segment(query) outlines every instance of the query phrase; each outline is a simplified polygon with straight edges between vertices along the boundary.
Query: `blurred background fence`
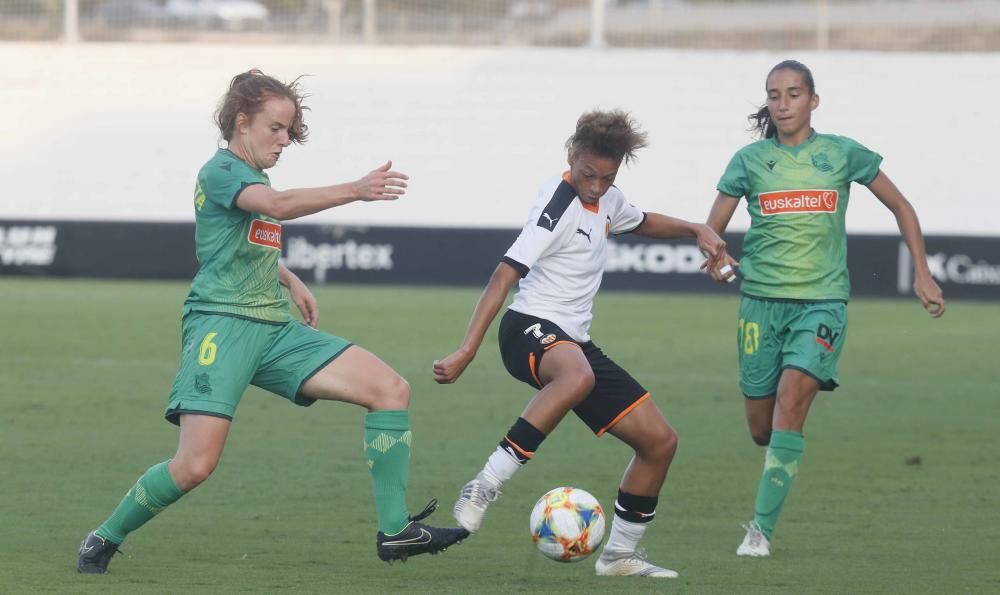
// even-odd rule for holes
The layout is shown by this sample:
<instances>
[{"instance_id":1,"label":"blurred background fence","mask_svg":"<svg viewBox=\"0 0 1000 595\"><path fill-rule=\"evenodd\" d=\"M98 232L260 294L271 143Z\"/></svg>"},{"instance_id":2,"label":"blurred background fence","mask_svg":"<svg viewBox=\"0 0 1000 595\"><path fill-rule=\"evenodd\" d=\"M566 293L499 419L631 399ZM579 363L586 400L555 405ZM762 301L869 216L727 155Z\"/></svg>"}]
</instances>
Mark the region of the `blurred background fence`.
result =
<instances>
[{"instance_id":1,"label":"blurred background fence","mask_svg":"<svg viewBox=\"0 0 1000 595\"><path fill-rule=\"evenodd\" d=\"M995 51L1000 49L1000 0L570 0L0 0L0 41L63 40L70 42L135 41L264 42L323 44L395 44L642 47L712 49L937 51Z\"/></svg>"}]
</instances>

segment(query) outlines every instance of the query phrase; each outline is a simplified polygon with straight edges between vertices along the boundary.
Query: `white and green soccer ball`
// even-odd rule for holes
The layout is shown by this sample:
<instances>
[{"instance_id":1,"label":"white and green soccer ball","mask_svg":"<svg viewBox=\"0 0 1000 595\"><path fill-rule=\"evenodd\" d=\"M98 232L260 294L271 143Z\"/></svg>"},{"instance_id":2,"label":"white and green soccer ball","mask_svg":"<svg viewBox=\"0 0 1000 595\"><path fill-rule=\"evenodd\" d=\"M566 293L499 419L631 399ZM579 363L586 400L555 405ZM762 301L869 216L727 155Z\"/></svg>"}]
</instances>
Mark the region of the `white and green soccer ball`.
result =
<instances>
[{"instance_id":1,"label":"white and green soccer ball","mask_svg":"<svg viewBox=\"0 0 1000 595\"><path fill-rule=\"evenodd\" d=\"M534 506L530 518L530 528L532 540L543 554L551 559L563 562L573 562L582 560L594 552L600 545L603 539L605 530L605 517L602 507L592 495L584 490L572 487L561 487L549 491L540 498Z\"/></svg>"}]
</instances>

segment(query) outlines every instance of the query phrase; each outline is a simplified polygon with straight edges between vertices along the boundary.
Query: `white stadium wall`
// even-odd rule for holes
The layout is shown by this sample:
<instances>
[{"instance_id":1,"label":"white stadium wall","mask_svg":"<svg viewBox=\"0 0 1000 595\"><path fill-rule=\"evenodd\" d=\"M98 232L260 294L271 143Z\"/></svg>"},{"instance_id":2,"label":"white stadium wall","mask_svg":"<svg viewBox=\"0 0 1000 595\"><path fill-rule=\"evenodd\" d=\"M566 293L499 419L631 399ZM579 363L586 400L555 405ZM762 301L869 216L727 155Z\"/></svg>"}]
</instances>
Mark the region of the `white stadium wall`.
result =
<instances>
[{"instance_id":1,"label":"white stadium wall","mask_svg":"<svg viewBox=\"0 0 1000 595\"><path fill-rule=\"evenodd\" d=\"M310 217L306 222L425 226L519 227L540 182L565 167L563 143L584 109L620 107L632 111L650 133L651 144L635 165L620 172L618 184L639 207L702 220L715 194L714 186L733 151L750 141L745 117L763 97L763 78L772 64L791 56L813 67L822 101L813 121L818 130L851 136L886 156L883 167L916 206L927 233L998 236L1000 217L994 172L1000 161L1000 124L995 99L1000 88L1000 54L969 54L700 52L669 50L631 50L303 46L145 45L89 44L81 45L1 44L0 49L0 163L7 192L0 204L0 219L50 219L191 221L193 176L219 142L210 116L231 75L255 66L286 80L307 73L309 144L291 148L270 175L276 188L319 185L354 179L387 159L412 176L408 197L395 204L353 205ZM882 233L895 231L893 218L864 188L856 189L848 215L850 232ZM733 229L746 228L743 212L734 220Z\"/></svg>"}]
</instances>

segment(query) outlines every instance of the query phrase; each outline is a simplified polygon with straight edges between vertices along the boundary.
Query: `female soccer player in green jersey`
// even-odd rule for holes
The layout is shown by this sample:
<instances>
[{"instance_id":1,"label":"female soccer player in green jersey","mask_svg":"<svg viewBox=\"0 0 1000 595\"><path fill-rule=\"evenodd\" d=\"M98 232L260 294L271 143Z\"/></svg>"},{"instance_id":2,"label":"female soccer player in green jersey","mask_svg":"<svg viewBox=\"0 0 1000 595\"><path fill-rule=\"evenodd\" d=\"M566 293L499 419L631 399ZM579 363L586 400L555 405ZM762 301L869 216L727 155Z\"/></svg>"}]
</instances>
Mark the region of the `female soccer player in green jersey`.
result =
<instances>
[{"instance_id":1,"label":"female soccer player in green jersey","mask_svg":"<svg viewBox=\"0 0 1000 595\"><path fill-rule=\"evenodd\" d=\"M915 262L915 293L931 316L938 319L945 311L944 299L928 268L922 233L913 207L880 168L881 156L847 137L816 133L811 126L811 113L820 105L812 75L807 67L796 61L782 61L771 70L766 79L767 104L749 118L764 138L737 151L718 184L718 194L706 223L721 234L744 196L752 223L746 234L739 263L727 255L724 265L709 271L716 280L733 281L737 265L743 276L737 338L740 378L750 432L755 443L768 447L755 504L755 514L736 553L741 556L768 557L774 526L797 471L804 446L803 427L811 403L819 390L833 390L837 385L837 365L846 337L849 282L846 260L845 216L851 182L863 183L892 213Z\"/></svg>"},{"instance_id":2,"label":"female soccer player in green jersey","mask_svg":"<svg viewBox=\"0 0 1000 595\"><path fill-rule=\"evenodd\" d=\"M434 528L417 522L433 511L434 503L412 518L405 507L411 437L407 408L411 394L408 383L379 358L342 338L318 331L317 300L298 277L280 264L281 222L357 201L395 200L405 192L407 176L385 164L354 183L283 191L272 190L266 170L276 165L285 146L306 141L308 130L303 120L302 96L297 81L287 85L255 69L235 76L216 114L219 128L228 148L218 150L200 170L194 192L197 255L200 266L183 309L181 359L166 411L167 420L180 426L176 456L145 471L109 518L82 541L78 564L79 572L102 574L125 537L208 478L219 462L236 407L249 383L306 407L318 400L339 400L367 408L364 433L365 453L372 477L379 528L376 537L377 556L387 561L438 552L469 535L464 529ZM303 316L304 323L293 319L282 285Z\"/></svg>"}]
</instances>

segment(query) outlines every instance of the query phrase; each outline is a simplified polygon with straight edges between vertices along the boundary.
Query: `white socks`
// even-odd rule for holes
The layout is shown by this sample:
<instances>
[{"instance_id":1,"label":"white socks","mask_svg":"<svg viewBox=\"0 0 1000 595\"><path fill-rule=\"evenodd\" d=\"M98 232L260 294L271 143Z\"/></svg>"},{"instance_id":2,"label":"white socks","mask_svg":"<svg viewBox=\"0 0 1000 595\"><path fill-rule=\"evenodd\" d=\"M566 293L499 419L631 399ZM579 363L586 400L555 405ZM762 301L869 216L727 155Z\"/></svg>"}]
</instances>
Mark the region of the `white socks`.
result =
<instances>
[{"instance_id":1,"label":"white socks","mask_svg":"<svg viewBox=\"0 0 1000 595\"><path fill-rule=\"evenodd\" d=\"M488 459L483 469L477 476L495 488L499 488L506 481L510 479L521 467L517 460L498 446Z\"/></svg>"},{"instance_id":2,"label":"white socks","mask_svg":"<svg viewBox=\"0 0 1000 595\"><path fill-rule=\"evenodd\" d=\"M645 532L649 523L637 523L626 521L615 515L612 522L611 532L600 557L607 559L614 559L622 557L636 551L638 544Z\"/></svg>"}]
</instances>

